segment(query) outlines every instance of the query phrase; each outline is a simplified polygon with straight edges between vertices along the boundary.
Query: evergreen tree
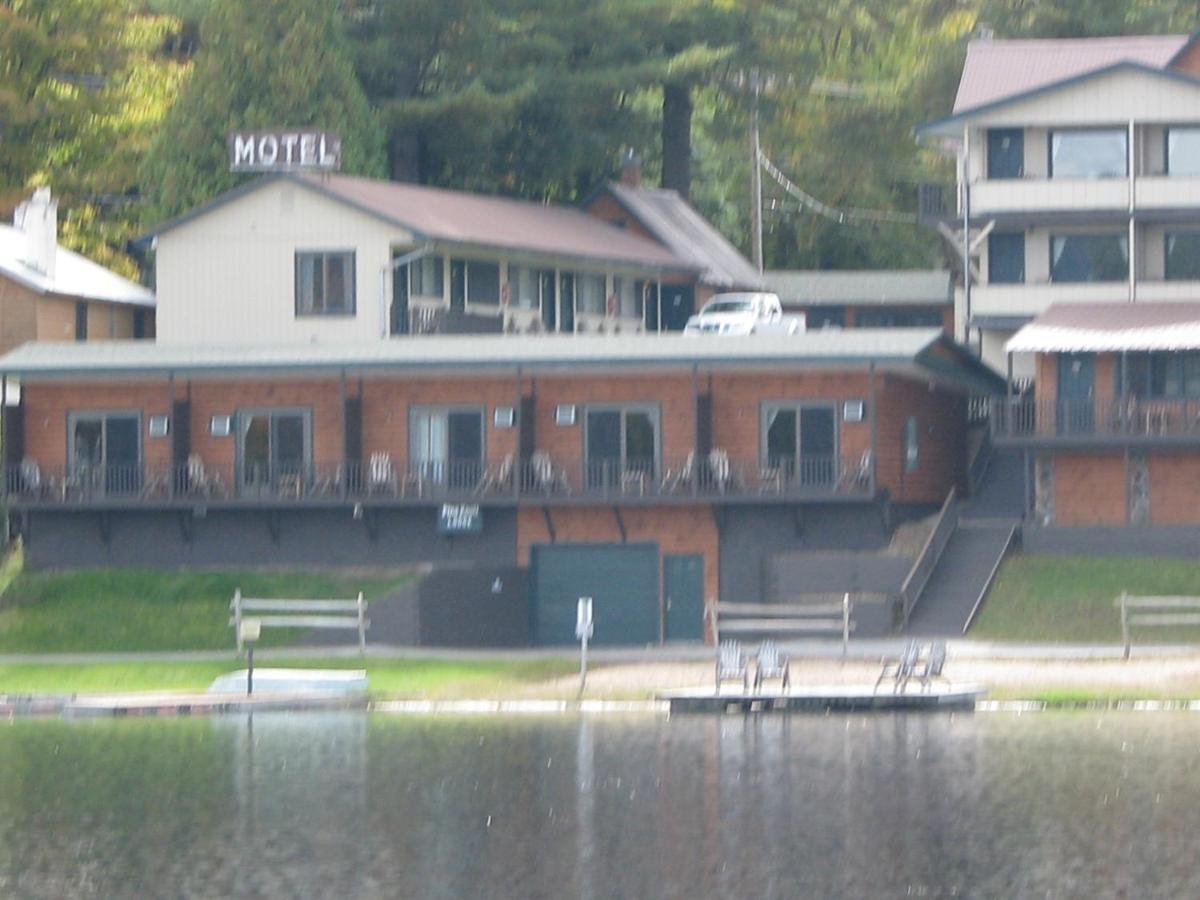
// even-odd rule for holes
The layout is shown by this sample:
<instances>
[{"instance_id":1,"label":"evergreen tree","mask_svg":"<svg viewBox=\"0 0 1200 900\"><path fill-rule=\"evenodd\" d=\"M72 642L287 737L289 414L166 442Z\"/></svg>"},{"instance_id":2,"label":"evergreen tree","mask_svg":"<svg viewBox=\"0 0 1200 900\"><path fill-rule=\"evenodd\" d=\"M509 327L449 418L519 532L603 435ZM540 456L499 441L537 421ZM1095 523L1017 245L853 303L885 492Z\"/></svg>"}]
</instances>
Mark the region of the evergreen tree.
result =
<instances>
[{"instance_id":1,"label":"evergreen tree","mask_svg":"<svg viewBox=\"0 0 1200 900\"><path fill-rule=\"evenodd\" d=\"M251 3L240 0L216 0L201 26L200 47L191 73L147 155L142 171L149 202L144 213L147 224L178 214L233 186L243 177L228 172L227 135L231 130L291 126L315 126L341 134L343 171L374 176L383 175L382 135L351 65L342 33L329 0L279 0Z\"/></svg>"}]
</instances>

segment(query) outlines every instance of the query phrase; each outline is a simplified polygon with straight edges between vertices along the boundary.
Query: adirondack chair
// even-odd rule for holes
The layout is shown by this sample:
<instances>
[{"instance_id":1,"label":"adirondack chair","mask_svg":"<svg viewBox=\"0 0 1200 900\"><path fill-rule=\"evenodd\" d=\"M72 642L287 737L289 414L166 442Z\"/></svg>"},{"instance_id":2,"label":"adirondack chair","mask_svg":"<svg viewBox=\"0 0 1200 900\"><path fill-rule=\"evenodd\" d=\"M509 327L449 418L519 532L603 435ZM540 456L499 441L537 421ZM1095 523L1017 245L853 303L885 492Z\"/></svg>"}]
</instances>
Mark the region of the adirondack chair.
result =
<instances>
[{"instance_id":1,"label":"adirondack chair","mask_svg":"<svg viewBox=\"0 0 1200 900\"><path fill-rule=\"evenodd\" d=\"M928 690L933 680L938 679L946 680L942 674L946 659L946 646L944 641L937 641L932 644L923 667L916 675L921 685L923 690Z\"/></svg>"},{"instance_id":2,"label":"adirondack chair","mask_svg":"<svg viewBox=\"0 0 1200 900\"><path fill-rule=\"evenodd\" d=\"M730 680L741 680L743 693L747 693L749 685L748 661L740 643L735 641L722 641L719 647L718 658L716 662L716 692L719 693L722 682Z\"/></svg>"},{"instance_id":3,"label":"adirondack chair","mask_svg":"<svg viewBox=\"0 0 1200 900\"><path fill-rule=\"evenodd\" d=\"M899 693L903 691L909 681L913 676L919 660L920 645L914 641L907 641L899 658L881 660L883 667L874 687L876 691L884 680L890 677L894 680L894 692Z\"/></svg>"},{"instance_id":4,"label":"adirondack chair","mask_svg":"<svg viewBox=\"0 0 1200 900\"><path fill-rule=\"evenodd\" d=\"M766 641L759 645L757 657L754 684L755 693L759 691L764 681L771 678L781 678L783 692L790 691L790 665L789 658L781 652L776 644L772 641Z\"/></svg>"}]
</instances>

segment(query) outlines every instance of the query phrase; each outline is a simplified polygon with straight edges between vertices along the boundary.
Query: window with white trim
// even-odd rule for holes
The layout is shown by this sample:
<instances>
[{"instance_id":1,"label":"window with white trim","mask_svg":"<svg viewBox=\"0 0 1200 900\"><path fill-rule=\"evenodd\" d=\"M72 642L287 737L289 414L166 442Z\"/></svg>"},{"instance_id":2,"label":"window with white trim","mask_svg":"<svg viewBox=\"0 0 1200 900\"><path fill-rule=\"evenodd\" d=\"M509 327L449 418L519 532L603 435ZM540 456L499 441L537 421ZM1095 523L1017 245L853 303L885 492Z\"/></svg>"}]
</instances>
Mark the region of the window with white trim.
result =
<instances>
[{"instance_id":1,"label":"window with white trim","mask_svg":"<svg viewBox=\"0 0 1200 900\"><path fill-rule=\"evenodd\" d=\"M296 251L295 256L295 311L297 315L355 315L355 251Z\"/></svg>"}]
</instances>

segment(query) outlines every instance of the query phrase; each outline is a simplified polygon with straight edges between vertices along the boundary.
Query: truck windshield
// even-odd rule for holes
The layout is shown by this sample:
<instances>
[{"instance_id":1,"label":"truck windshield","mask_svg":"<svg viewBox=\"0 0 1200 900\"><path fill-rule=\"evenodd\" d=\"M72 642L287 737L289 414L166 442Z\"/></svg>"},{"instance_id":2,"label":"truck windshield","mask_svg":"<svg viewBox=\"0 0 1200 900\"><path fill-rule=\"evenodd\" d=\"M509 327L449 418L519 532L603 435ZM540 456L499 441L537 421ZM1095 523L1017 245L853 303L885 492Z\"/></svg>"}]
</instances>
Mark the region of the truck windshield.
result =
<instances>
[{"instance_id":1,"label":"truck windshield","mask_svg":"<svg viewBox=\"0 0 1200 900\"><path fill-rule=\"evenodd\" d=\"M711 302L704 307L702 313L724 313L752 311L753 307L750 301L742 300L724 300Z\"/></svg>"}]
</instances>

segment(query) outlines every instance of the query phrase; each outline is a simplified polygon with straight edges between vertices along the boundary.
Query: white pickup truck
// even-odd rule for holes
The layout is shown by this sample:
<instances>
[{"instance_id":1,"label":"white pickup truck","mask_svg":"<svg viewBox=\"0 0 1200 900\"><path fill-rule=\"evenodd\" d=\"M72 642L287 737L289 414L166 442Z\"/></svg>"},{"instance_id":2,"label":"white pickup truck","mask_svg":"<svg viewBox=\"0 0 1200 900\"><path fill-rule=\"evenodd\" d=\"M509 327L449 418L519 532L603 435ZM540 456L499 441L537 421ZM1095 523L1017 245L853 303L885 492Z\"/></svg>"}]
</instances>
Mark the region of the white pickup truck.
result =
<instances>
[{"instance_id":1,"label":"white pickup truck","mask_svg":"<svg viewBox=\"0 0 1200 900\"><path fill-rule=\"evenodd\" d=\"M729 335L743 335L767 333L778 334L795 334L805 331L805 319L803 315L784 317L778 296L772 293L740 292L716 294L707 301L699 313L689 318L684 329L684 335L714 334Z\"/></svg>"}]
</instances>

